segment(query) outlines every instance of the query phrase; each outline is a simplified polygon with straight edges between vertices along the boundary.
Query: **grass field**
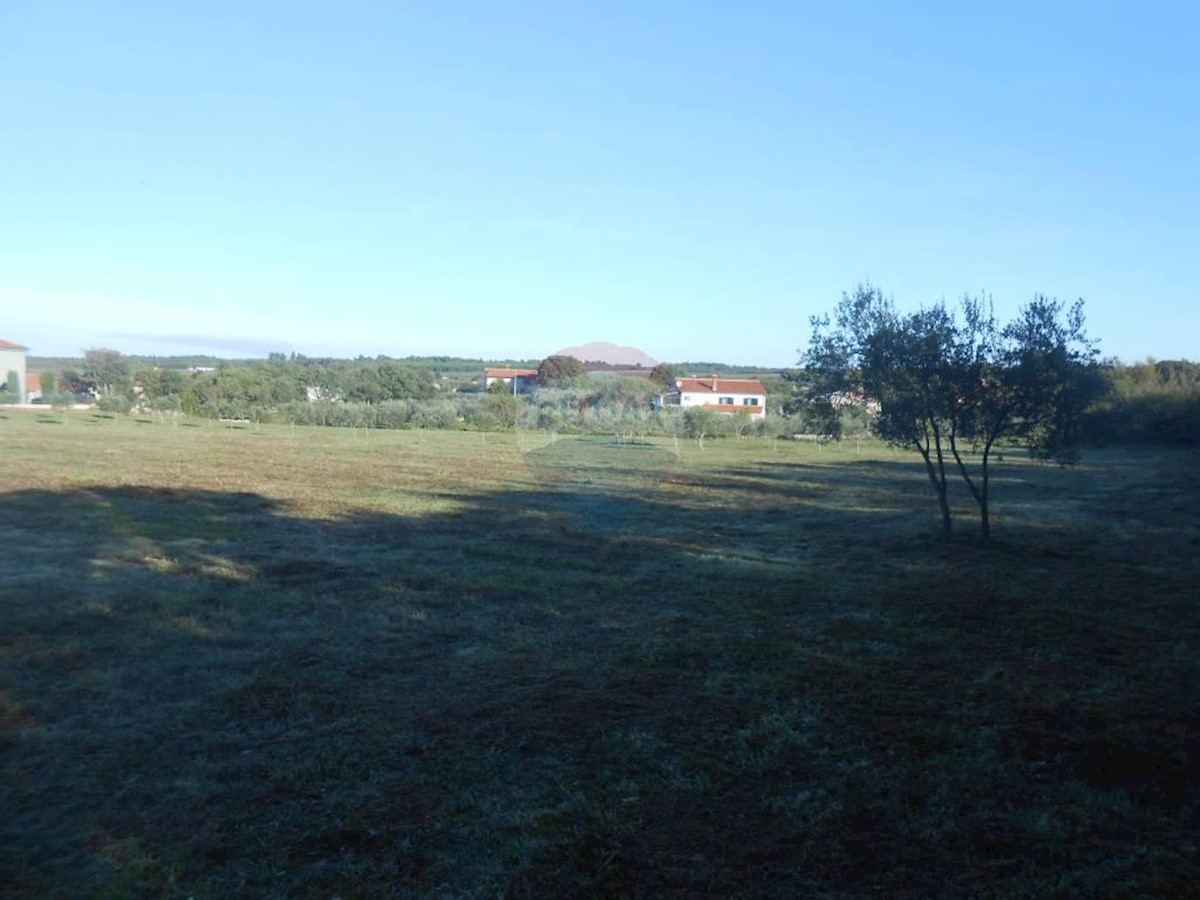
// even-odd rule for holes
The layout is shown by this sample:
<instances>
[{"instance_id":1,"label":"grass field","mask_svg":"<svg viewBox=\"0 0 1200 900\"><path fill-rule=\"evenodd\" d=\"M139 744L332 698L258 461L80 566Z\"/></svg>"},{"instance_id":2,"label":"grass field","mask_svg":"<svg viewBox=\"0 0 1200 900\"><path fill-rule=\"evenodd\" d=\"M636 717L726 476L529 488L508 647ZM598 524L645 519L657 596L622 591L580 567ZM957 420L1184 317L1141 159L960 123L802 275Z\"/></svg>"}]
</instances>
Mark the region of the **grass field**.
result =
<instances>
[{"instance_id":1,"label":"grass field","mask_svg":"<svg viewBox=\"0 0 1200 900\"><path fill-rule=\"evenodd\" d=\"M979 544L965 496L954 540L939 539L935 502L914 459L891 451L736 440L642 445L528 434L344 431L0 411L0 891L16 896L529 897L643 896L848 897L1185 896L1199 879L1200 484L1195 453L1104 450L1071 471L1009 459L997 465L992 545Z\"/></svg>"}]
</instances>

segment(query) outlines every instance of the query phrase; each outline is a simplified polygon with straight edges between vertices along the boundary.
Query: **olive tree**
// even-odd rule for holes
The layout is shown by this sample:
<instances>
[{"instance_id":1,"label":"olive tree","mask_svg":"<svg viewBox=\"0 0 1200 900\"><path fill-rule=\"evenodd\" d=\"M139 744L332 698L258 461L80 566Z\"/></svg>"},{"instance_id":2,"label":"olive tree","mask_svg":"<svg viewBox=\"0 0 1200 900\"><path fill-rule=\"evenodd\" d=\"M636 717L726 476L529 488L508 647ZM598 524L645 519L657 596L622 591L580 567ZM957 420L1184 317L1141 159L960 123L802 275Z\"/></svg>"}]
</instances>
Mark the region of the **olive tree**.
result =
<instances>
[{"instance_id":1,"label":"olive tree","mask_svg":"<svg viewBox=\"0 0 1200 900\"><path fill-rule=\"evenodd\" d=\"M489 394L483 404L484 410L499 427L505 429L513 429L517 427L528 405L521 399L507 394Z\"/></svg>"},{"instance_id":2,"label":"olive tree","mask_svg":"<svg viewBox=\"0 0 1200 900\"><path fill-rule=\"evenodd\" d=\"M542 360L537 369L539 378L543 384L557 385L568 384L585 374L583 363L573 356L552 355Z\"/></svg>"},{"instance_id":3,"label":"olive tree","mask_svg":"<svg viewBox=\"0 0 1200 900\"><path fill-rule=\"evenodd\" d=\"M846 397L867 397L879 405L872 430L891 444L918 451L938 502L943 532L952 530L947 479L957 471L979 507L981 535L990 537L990 467L996 442L1004 437L1023 441L1037 456L1066 463L1074 461L1081 414L1100 389L1095 347L1084 334L1082 300L1067 308L1059 302L1037 294L1006 327L998 326L988 300L964 297L957 314L942 303L904 314L877 288L867 284L844 296L831 316L813 317L811 343L802 360L816 387L817 402L830 409Z\"/></svg>"},{"instance_id":4,"label":"olive tree","mask_svg":"<svg viewBox=\"0 0 1200 900\"><path fill-rule=\"evenodd\" d=\"M99 394L103 396L115 393L125 393L131 387L131 362L118 351L106 348L91 348L85 350L83 356L83 377L94 383Z\"/></svg>"},{"instance_id":5,"label":"olive tree","mask_svg":"<svg viewBox=\"0 0 1200 900\"><path fill-rule=\"evenodd\" d=\"M677 366L665 363L659 363L653 367L649 375L649 379L652 383L669 388L674 387L679 376L679 371Z\"/></svg>"}]
</instances>

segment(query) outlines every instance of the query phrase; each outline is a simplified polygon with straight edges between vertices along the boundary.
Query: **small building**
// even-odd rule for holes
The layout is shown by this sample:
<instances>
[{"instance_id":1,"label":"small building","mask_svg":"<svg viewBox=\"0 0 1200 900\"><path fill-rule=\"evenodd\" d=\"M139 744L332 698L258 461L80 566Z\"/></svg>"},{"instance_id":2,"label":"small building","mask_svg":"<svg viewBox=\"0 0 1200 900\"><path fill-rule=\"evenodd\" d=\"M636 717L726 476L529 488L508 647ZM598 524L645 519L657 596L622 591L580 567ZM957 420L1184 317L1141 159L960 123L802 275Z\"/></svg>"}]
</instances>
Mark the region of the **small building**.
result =
<instances>
[{"instance_id":1,"label":"small building","mask_svg":"<svg viewBox=\"0 0 1200 900\"><path fill-rule=\"evenodd\" d=\"M28 373L26 380L26 402L32 403L43 399L43 386L41 376L36 373Z\"/></svg>"},{"instance_id":2,"label":"small building","mask_svg":"<svg viewBox=\"0 0 1200 900\"><path fill-rule=\"evenodd\" d=\"M491 388L494 383L501 382L508 384L512 387L513 393L522 394L532 393L540 382L537 369L490 367L485 369L485 388Z\"/></svg>"},{"instance_id":3,"label":"small building","mask_svg":"<svg viewBox=\"0 0 1200 900\"><path fill-rule=\"evenodd\" d=\"M18 397L13 398L15 402L26 403L26 383L27 379L26 362L27 347L10 341L0 339L0 384L7 384L10 373L15 373L16 378Z\"/></svg>"},{"instance_id":4,"label":"small building","mask_svg":"<svg viewBox=\"0 0 1200 900\"><path fill-rule=\"evenodd\" d=\"M702 407L720 413L747 413L753 418L765 418L767 390L758 379L740 379L724 378L714 375L707 377L696 376L677 379L676 390L663 401L683 408Z\"/></svg>"}]
</instances>

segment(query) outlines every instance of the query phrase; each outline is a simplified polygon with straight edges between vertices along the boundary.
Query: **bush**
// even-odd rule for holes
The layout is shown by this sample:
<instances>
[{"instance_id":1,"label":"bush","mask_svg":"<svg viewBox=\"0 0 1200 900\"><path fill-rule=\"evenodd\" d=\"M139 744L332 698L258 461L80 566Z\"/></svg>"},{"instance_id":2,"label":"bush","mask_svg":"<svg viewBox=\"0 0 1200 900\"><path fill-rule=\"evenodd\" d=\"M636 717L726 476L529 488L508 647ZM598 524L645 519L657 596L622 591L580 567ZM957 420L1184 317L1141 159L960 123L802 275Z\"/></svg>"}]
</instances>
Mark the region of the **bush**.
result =
<instances>
[{"instance_id":1,"label":"bush","mask_svg":"<svg viewBox=\"0 0 1200 900\"><path fill-rule=\"evenodd\" d=\"M131 398L127 395L119 393L112 393L101 398L98 404L99 411L111 413L129 413L132 408L133 402Z\"/></svg>"},{"instance_id":2,"label":"bush","mask_svg":"<svg viewBox=\"0 0 1200 900\"><path fill-rule=\"evenodd\" d=\"M375 405L372 410L371 423L374 427L384 429L401 429L407 427L411 422L414 412L414 408L419 404L406 400L391 400Z\"/></svg>"},{"instance_id":3,"label":"bush","mask_svg":"<svg viewBox=\"0 0 1200 900\"><path fill-rule=\"evenodd\" d=\"M458 407L452 401L441 400L415 404L410 421L410 425L420 428L446 430L455 428L458 424L459 414Z\"/></svg>"},{"instance_id":4,"label":"bush","mask_svg":"<svg viewBox=\"0 0 1200 900\"><path fill-rule=\"evenodd\" d=\"M151 412L176 414L181 412L182 408L181 399L179 395L175 394L168 394L153 399L150 404L150 408Z\"/></svg>"},{"instance_id":5,"label":"bush","mask_svg":"<svg viewBox=\"0 0 1200 900\"><path fill-rule=\"evenodd\" d=\"M76 401L75 395L67 391L62 391L42 395L43 403L48 404L55 408L66 409L72 407Z\"/></svg>"}]
</instances>

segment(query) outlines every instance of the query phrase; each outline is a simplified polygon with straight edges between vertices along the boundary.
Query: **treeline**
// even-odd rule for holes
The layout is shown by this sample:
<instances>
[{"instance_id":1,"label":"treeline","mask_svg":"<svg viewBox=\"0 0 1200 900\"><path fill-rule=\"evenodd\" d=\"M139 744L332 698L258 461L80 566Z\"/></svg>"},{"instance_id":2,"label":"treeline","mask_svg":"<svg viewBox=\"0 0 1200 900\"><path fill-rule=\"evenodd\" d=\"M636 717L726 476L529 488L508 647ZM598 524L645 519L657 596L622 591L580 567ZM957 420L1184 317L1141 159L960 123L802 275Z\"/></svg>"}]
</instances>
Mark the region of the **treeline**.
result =
<instances>
[{"instance_id":1,"label":"treeline","mask_svg":"<svg viewBox=\"0 0 1200 900\"><path fill-rule=\"evenodd\" d=\"M502 382L484 391L481 366L469 375L460 368L450 376L434 368L386 358L341 360L274 354L264 361L225 363L188 371L138 361L108 349L91 349L77 368L42 373L49 404L94 399L109 412L178 413L212 418L339 427L469 429L481 430L522 429L567 433L660 434L702 438L723 434L777 434L787 427L783 418L753 423L747 415L719 415L708 410L652 409L662 387L643 377L622 377L612 372L552 372L554 357L542 361L549 385L529 395L513 396Z\"/></svg>"},{"instance_id":2,"label":"treeline","mask_svg":"<svg viewBox=\"0 0 1200 900\"><path fill-rule=\"evenodd\" d=\"M1131 365L1117 363L1106 366L1103 371L1108 387L1105 396L1089 410L1084 423L1086 436L1097 443L1135 442L1195 445L1200 442L1200 363L1185 361L1148 361Z\"/></svg>"},{"instance_id":3,"label":"treeline","mask_svg":"<svg viewBox=\"0 0 1200 900\"><path fill-rule=\"evenodd\" d=\"M223 359L202 355L180 356L150 356L128 355L100 347L85 351L83 358L29 356L27 369L41 374L48 394L56 390L85 394L103 395L102 382L110 382L117 393L130 394L137 383L153 393L160 380L167 385L161 393L184 395L190 377L218 371L219 377L249 387L254 382L273 382L277 391L292 380L293 393L305 394L306 388L319 385L334 391L373 393L367 399L377 399L367 383L372 379L371 367L381 367L382 394L394 389L387 385L397 367L425 372L439 388L454 390L474 390L485 366L537 367L538 360L488 360L443 356L407 357L399 359L384 356L340 359L271 352L267 359ZM264 391L254 388L244 391L248 398ZM357 380L357 385L342 384L347 377ZM238 385L233 386L232 395L239 393Z\"/></svg>"},{"instance_id":4,"label":"treeline","mask_svg":"<svg viewBox=\"0 0 1200 900\"><path fill-rule=\"evenodd\" d=\"M753 421L744 416L671 408L652 410L661 386L648 379L601 372L583 375L521 397L483 391L481 372L484 364L450 357L397 360L384 357L343 360L274 353L267 360L226 362L186 369L166 366L106 349L94 349L62 369L41 371L45 403L55 404L94 399L110 411L174 412L202 417L350 427L397 428L539 429L567 433L640 433L697 437L725 434L751 435L820 434L827 429L809 401L810 386L803 369L779 374L769 380L768 419ZM1133 364L1109 363L1101 368L1108 389L1083 417L1084 439L1097 443L1145 442L1195 445L1200 441L1200 362L1163 361ZM857 438L871 431L873 415L864 404L849 404L840 410L839 434ZM662 366L672 374L718 368L713 363Z\"/></svg>"},{"instance_id":5,"label":"treeline","mask_svg":"<svg viewBox=\"0 0 1200 900\"><path fill-rule=\"evenodd\" d=\"M263 418L284 405L324 400L368 404L399 400L428 400L440 389L433 371L387 359L332 360L272 354L268 360L245 364L230 363L184 370L136 362L111 349L86 350L81 368L43 374L43 384L48 394L69 394L74 399L96 398L107 409L175 411L214 418Z\"/></svg>"},{"instance_id":6,"label":"treeline","mask_svg":"<svg viewBox=\"0 0 1200 900\"><path fill-rule=\"evenodd\" d=\"M1185 361L1149 361L1135 364L1106 362L1096 370L1104 382L1096 399L1080 418L1080 439L1082 443L1097 445L1132 443L1171 445L1200 445L1200 363ZM782 393L771 384L771 396L780 400L783 413L791 418L794 432L820 432L830 430L814 406L814 383L808 372L799 368L782 374ZM874 416L865 402L851 402L839 409L837 434L860 435L871 430Z\"/></svg>"},{"instance_id":7,"label":"treeline","mask_svg":"<svg viewBox=\"0 0 1200 900\"><path fill-rule=\"evenodd\" d=\"M457 429L484 431L507 430L543 431L564 434L603 434L625 439L643 438L650 435L703 439L720 436L779 438L788 432L790 421L781 415L753 421L747 414L722 414L701 408L668 407L658 410L651 408L651 399L633 385L613 382L598 389L585 385L567 388L547 388L526 396L497 393L461 393L424 400L397 400L374 404L322 401L282 405L267 416L267 421L336 427Z\"/></svg>"},{"instance_id":8,"label":"treeline","mask_svg":"<svg viewBox=\"0 0 1200 900\"><path fill-rule=\"evenodd\" d=\"M682 372L703 375L713 374L734 377L753 377L775 375L779 374L779 368L748 365L736 365L711 361L685 361L673 365Z\"/></svg>"}]
</instances>

